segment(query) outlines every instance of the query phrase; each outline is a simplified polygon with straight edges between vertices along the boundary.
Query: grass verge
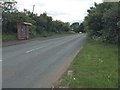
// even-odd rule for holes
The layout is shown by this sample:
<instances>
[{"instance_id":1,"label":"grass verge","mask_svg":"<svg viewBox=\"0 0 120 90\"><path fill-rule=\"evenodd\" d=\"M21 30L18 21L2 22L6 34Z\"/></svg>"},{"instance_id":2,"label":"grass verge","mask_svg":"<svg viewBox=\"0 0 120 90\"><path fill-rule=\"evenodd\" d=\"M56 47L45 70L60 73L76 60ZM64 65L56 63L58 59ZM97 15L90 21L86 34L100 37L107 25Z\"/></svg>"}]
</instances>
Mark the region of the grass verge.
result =
<instances>
[{"instance_id":1,"label":"grass verge","mask_svg":"<svg viewBox=\"0 0 120 90\"><path fill-rule=\"evenodd\" d=\"M44 33L34 35L33 37L31 34L30 39L37 39L35 38L45 37L43 38L48 37L55 36L64 35L75 34L71 32L63 32L59 33L51 32L42 32ZM2 34L2 41L4 42L17 40L17 34L13 33L11 34ZM0 38L1 38L1 37L0 36Z\"/></svg>"},{"instance_id":2,"label":"grass verge","mask_svg":"<svg viewBox=\"0 0 120 90\"><path fill-rule=\"evenodd\" d=\"M2 41L5 42L3 41L8 41L17 40L17 38L16 34L2 34Z\"/></svg>"},{"instance_id":3,"label":"grass verge","mask_svg":"<svg viewBox=\"0 0 120 90\"><path fill-rule=\"evenodd\" d=\"M68 70L74 71L73 72L72 78L68 77L67 72L69 71L67 71L59 81L56 87L62 87L79 88L117 88L118 86L118 47L115 45L104 44L96 41L87 41L84 47L78 54L72 63Z\"/></svg>"}]
</instances>

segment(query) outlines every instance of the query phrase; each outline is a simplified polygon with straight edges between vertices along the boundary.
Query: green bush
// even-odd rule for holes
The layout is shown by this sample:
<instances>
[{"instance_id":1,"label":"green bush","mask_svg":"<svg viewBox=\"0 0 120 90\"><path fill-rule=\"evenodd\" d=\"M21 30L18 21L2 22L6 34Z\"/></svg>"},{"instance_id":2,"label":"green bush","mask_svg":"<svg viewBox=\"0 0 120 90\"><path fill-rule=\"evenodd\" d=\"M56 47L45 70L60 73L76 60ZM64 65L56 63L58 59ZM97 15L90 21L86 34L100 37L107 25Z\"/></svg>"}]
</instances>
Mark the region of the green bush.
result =
<instances>
[{"instance_id":1,"label":"green bush","mask_svg":"<svg viewBox=\"0 0 120 90\"><path fill-rule=\"evenodd\" d=\"M99 37L100 41L106 42L109 43L117 44L118 42L119 36L120 38L119 32L120 34L120 24L119 26L120 18L118 12L120 12L120 2L111 3L109 2L105 2L107 3L96 4L95 2L95 7L91 7L89 11L88 9L88 15L89 16L85 17L84 23L84 27L86 31L91 38L99 40L98 39Z\"/></svg>"}]
</instances>

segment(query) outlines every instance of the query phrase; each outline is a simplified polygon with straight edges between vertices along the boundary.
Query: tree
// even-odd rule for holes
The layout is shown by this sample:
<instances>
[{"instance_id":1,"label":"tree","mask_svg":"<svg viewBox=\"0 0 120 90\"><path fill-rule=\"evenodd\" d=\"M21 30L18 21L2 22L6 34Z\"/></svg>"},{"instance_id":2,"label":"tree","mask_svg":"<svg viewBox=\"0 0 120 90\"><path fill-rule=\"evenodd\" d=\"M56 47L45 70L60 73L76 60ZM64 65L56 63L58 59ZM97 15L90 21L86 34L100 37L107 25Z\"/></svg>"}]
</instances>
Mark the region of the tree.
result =
<instances>
[{"instance_id":1,"label":"tree","mask_svg":"<svg viewBox=\"0 0 120 90\"><path fill-rule=\"evenodd\" d=\"M120 9L118 9L118 5L120 5L120 3L118 4L119 3L115 3L112 8L108 10L103 14L103 18L102 19L104 23L104 29L102 30L103 36L102 34L104 41L111 43L117 43L118 41L118 39L120 36L117 34L120 33L119 28L120 27L116 24L119 22L120 18L120 15L119 17L118 12L120 12Z\"/></svg>"},{"instance_id":2,"label":"tree","mask_svg":"<svg viewBox=\"0 0 120 90\"><path fill-rule=\"evenodd\" d=\"M111 8L113 4L111 3L106 3L96 4L95 2L95 7L91 7L88 11L88 15L85 19L84 22L85 30L88 32L89 36L96 36L100 37L102 35L102 31L100 31L104 28L103 25L104 25L102 19L103 15L107 10Z\"/></svg>"},{"instance_id":3,"label":"tree","mask_svg":"<svg viewBox=\"0 0 120 90\"><path fill-rule=\"evenodd\" d=\"M3 11L4 12L17 12L18 11L15 6L17 3L16 1L12 0L12 2L4 2L2 3Z\"/></svg>"},{"instance_id":4,"label":"tree","mask_svg":"<svg viewBox=\"0 0 120 90\"><path fill-rule=\"evenodd\" d=\"M120 18L118 13L120 9L118 9L120 5L120 1L118 4L118 2L112 3L108 2L104 2L106 3L96 4L95 7L91 7L88 11L88 15L85 17L84 22L84 28L85 30L91 38L98 38L98 37L103 41L111 43L117 43L118 41L119 36L118 33L120 33L118 27L119 27L119 23L120 19L119 21Z\"/></svg>"},{"instance_id":5,"label":"tree","mask_svg":"<svg viewBox=\"0 0 120 90\"><path fill-rule=\"evenodd\" d=\"M3 19L2 30L3 33L10 33L8 34L15 33L16 35L17 31L17 22L28 22L32 23L32 26L30 28L30 34L31 36L35 36L37 34L41 34L46 33L46 34L50 32L59 33L64 32L68 32L71 28L70 29L70 25L69 23L65 23L61 21L58 20L54 21L53 20L51 16L48 16L46 12L43 12L45 13L39 15L38 17L38 15L33 13L26 9L25 8L23 12L15 11L16 10L15 6L17 3L17 2L13 0L12 2L3 2L1 6L5 7L3 8L4 10L2 14Z\"/></svg>"},{"instance_id":6,"label":"tree","mask_svg":"<svg viewBox=\"0 0 120 90\"><path fill-rule=\"evenodd\" d=\"M78 33L79 23L77 22L73 22L75 23L72 23L71 27L73 31L76 31L74 32Z\"/></svg>"},{"instance_id":7,"label":"tree","mask_svg":"<svg viewBox=\"0 0 120 90\"><path fill-rule=\"evenodd\" d=\"M78 31L76 32L80 33L78 32L83 32L84 33L85 32L83 23L82 22L79 26Z\"/></svg>"},{"instance_id":8,"label":"tree","mask_svg":"<svg viewBox=\"0 0 120 90\"><path fill-rule=\"evenodd\" d=\"M33 17L33 18L36 22L36 26L37 26L36 30L39 34L40 33L44 31L48 32L51 31L52 19L52 17L47 16L47 13L42 13L44 14L40 14L40 16Z\"/></svg>"},{"instance_id":9,"label":"tree","mask_svg":"<svg viewBox=\"0 0 120 90\"><path fill-rule=\"evenodd\" d=\"M22 12L16 12L18 13L14 12L11 13L7 12L3 12L2 14L3 20L3 30L2 28L3 33L16 33L17 31L16 32L17 28L16 26L17 22L29 22L33 24L34 26L35 22L36 21L32 20L29 16L25 16L27 15Z\"/></svg>"}]
</instances>

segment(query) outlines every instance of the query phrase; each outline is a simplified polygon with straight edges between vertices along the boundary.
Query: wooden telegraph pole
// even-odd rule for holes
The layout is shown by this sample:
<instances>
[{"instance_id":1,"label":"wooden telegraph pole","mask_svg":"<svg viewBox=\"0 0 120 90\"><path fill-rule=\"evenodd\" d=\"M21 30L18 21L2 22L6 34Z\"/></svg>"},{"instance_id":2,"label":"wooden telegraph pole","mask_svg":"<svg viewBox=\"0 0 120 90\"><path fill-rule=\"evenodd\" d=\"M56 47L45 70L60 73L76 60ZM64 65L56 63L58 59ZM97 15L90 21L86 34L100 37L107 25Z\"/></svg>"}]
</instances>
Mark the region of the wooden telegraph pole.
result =
<instances>
[{"instance_id":1,"label":"wooden telegraph pole","mask_svg":"<svg viewBox=\"0 0 120 90\"><path fill-rule=\"evenodd\" d=\"M33 4L33 8L32 15L34 12L35 4L34 6Z\"/></svg>"}]
</instances>

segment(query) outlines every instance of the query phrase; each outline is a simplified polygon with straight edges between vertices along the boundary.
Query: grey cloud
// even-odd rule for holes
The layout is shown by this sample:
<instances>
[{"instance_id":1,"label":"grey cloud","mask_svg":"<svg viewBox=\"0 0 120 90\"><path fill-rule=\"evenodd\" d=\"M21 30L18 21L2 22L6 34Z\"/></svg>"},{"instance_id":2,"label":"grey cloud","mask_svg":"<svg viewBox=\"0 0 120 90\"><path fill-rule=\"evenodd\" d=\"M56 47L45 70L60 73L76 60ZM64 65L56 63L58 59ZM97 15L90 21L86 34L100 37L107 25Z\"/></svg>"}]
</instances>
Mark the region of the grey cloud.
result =
<instances>
[{"instance_id":1,"label":"grey cloud","mask_svg":"<svg viewBox=\"0 0 120 90\"><path fill-rule=\"evenodd\" d=\"M44 3L35 3L36 6L43 7L47 5Z\"/></svg>"},{"instance_id":2,"label":"grey cloud","mask_svg":"<svg viewBox=\"0 0 120 90\"><path fill-rule=\"evenodd\" d=\"M65 15L69 15L71 14L59 11L50 11L46 13L53 16L56 16Z\"/></svg>"}]
</instances>

